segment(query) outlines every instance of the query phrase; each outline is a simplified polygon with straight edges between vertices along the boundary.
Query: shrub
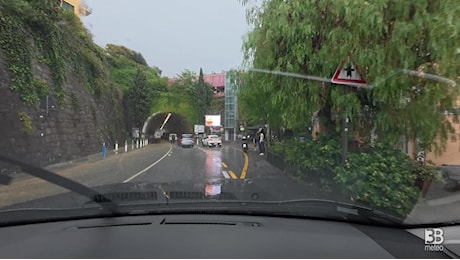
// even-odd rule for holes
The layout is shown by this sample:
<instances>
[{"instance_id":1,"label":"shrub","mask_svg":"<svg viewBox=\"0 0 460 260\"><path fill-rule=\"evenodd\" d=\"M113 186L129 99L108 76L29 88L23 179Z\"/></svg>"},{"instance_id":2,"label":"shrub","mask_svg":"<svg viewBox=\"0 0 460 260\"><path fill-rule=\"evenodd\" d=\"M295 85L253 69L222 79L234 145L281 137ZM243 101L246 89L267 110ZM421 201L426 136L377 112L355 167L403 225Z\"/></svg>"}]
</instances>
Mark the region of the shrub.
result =
<instances>
[{"instance_id":1,"label":"shrub","mask_svg":"<svg viewBox=\"0 0 460 260\"><path fill-rule=\"evenodd\" d=\"M398 150L377 148L376 150L366 153L353 153L349 154L348 160L345 164L335 168L336 175L334 179L337 183L342 184L346 193L352 200L361 202L370 206L385 209L401 216L406 216L413 207L419 195L419 191L415 185L415 181L417 177L415 169L416 165L409 159L407 155Z\"/></svg>"},{"instance_id":2,"label":"shrub","mask_svg":"<svg viewBox=\"0 0 460 260\"><path fill-rule=\"evenodd\" d=\"M322 188L329 190L333 181L334 171L340 160L340 142L335 138L325 138L327 137L316 140L303 143L294 140L287 142L285 149L285 159L288 164L295 166L295 170L294 175L303 180L318 182L321 184Z\"/></svg>"}]
</instances>

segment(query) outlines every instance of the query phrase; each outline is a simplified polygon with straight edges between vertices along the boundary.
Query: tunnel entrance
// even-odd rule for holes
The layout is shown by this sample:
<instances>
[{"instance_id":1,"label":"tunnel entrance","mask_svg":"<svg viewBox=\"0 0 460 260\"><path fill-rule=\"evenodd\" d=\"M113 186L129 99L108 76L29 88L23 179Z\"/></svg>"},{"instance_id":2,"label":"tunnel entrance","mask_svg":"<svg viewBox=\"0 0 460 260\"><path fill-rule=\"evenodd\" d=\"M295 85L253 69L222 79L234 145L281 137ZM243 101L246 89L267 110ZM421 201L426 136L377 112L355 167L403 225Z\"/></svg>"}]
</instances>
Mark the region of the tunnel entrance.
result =
<instances>
[{"instance_id":1,"label":"tunnel entrance","mask_svg":"<svg viewBox=\"0 0 460 260\"><path fill-rule=\"evenodd\" d=\"M163 128L164 132L160 139L168 140L169 134L174 133L179 136L183 133L193 133L193 128L192 124L188 121L186 117L180 114L172 112L170 117L166 124L165 124ZM163 123L168 116L169 112L157 112L148 118L144 124L142 131L149 140L151 142L157 141L154 137L156 131L160 129Z\"/></svg>"}]
</instances>

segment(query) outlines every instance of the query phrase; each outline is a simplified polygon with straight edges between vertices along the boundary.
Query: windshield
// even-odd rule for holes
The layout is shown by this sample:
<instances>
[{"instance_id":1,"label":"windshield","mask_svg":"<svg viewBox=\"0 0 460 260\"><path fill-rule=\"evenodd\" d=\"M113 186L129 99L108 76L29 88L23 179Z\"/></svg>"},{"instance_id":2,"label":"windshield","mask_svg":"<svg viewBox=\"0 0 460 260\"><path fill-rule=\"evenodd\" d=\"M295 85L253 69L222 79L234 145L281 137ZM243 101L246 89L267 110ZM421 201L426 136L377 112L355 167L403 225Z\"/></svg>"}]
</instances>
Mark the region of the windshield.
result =
<instances>
[{"instance_id":1,"label":"windshield","mask_svg":"<svg viewBox=\"0 0 460 260\"><path fill-rule=\"evenodd\" d=\"M89 214L144 212L151 214L173 209L180 212L228 212L328 219L354 222L407 225L460 223L460 124L458 118L460 107L460 5L457 0L379 1L349 0L340 1L270 0L188 1L0 0L0 225L6 225L20 218L26 221L54 219L60 214L77 217Z\"/></svg>"}]
</instances>

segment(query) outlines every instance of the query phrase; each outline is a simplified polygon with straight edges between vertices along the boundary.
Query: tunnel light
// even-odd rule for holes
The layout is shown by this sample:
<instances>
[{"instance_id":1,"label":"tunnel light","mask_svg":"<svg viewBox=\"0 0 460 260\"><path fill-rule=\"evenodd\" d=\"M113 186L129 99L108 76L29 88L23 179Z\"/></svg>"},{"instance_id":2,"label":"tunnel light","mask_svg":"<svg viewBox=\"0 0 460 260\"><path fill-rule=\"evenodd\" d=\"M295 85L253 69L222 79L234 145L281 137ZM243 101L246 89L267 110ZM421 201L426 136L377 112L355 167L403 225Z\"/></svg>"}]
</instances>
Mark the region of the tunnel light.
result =
<instances>
[{"instance_id":1,"label":"tunnel light","mask_svg":"<svg viewBox=\"0 0 460 260\"><path fill-rule=\"evenodd\" d=\"M168 113L168 114L160 129L161 130L162 130L168 121L172 114L173 113Z\"/></svg>"}]
</instances>

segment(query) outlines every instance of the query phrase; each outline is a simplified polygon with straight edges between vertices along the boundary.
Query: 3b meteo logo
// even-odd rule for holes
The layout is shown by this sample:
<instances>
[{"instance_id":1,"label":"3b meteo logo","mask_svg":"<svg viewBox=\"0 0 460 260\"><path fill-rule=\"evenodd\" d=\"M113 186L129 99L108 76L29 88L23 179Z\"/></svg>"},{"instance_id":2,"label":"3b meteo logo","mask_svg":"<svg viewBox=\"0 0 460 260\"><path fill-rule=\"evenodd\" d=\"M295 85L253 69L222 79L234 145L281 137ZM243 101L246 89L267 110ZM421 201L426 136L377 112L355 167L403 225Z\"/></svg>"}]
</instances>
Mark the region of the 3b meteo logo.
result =
<instances>
[{"instance_id":1,"label":"3b meteo logo","mask_svg":"<svg viewBox=\"0 0 460 260\"><path fill-rule=\"evenodd\" d=\"M425 251L443 251L443 247L442 243L444 242L444 233L442 229L440 228L434 228L430 229L425 229L424 235L425 245Z\"/></svg>"}]
</instances>

